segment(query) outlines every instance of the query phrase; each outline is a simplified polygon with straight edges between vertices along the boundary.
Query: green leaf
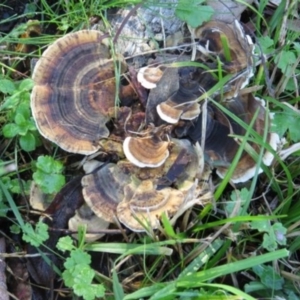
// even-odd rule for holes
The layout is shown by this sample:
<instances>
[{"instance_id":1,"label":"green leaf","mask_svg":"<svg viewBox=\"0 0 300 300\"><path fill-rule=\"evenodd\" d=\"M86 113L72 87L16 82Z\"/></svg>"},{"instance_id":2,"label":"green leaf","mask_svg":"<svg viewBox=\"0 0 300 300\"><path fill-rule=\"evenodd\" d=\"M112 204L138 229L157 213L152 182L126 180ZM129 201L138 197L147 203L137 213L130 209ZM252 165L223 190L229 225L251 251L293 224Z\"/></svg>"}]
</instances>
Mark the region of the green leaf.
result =
<instances>
[{"instance_id":1,"label":"green leaf","mask_svg":"<svg viewBox=\"0 0 300 300\"><path fill-rule=\"evenodd\" d=\"M233 211L234 207L235 208L237 200L238 201L240 201L240 207L238 213L237 211L238 216L240 211L241 211L249 196L249 190L245 188L243 188L239 191L240 190L236 190L232 191L230 198L231 198L231 201L226 201L225 205L225 209L228 215L230 215Z\"/></svg>"},{"instance_id":2,"label":"green leaf","mask_svg":"<svg viewBox=\"0 0 300 300\"><path fill-rule=\"evenodd\" d=\"M95 272L90 266L83 263L75 265L73 272L74 278L74 284L79 283L86 284L84 285L91 284L91 283L95 275Z\"/></svg>"},{"instance_id":3,"label":"green leaf","mask_svg":"<svg viewBox=\"0 0 300 300\"><path fill-rule=\"evenodd\" d=\"M300 54L300 43L298 42L294 42L293 44L296 51L299 56Z\"/></svg>"},{"instance_id":4,"label":"green leaf","mask_svg":"<svg viewBox=\"0 0 300 300\"><path fill-rule=\"evenodd\" d=\"M262 52L265 54L272 53L270 52L274 51L274 41L268 36L264 36L262 37L258 37L257 39L262 49Z\"/></svg>"},{"instance_id":5,"label":"green leaf","mask_svg":"<svg viewBox=\"0 0 300 300\"><path fill-rule=\"evenodd\" d=\"M9 207L4 203L3 202L3 195L1 191L0 193L0 217L6 217L8 210L9 212Z\"/></svg>"},{"instance_id":6,"label":"green leaf","mask_svg":"<svg viewBox=\"0 0 300 300\"><path fill-rule=\"evenodd\" d=\"M261 282L267 287L273 290L282 290L283 285L284 283L284 279L277 273L275 271L271 266L266 266L263 271L260 277L261 278Z\"/></svg>"},{"instance_id":7,"label":"green leaf","mask_svg":"<svg viewBox=\"0 0 300 300\"><path fill-rule=\"evenodd\" d=\"M95 295L94 291L93 286L89 285L91 284L87 285L85 282L81 282L80 279L78 282L74 283L73 287L74 291L77 296L81 296L86 300L93 300L95 299Z\"/></svg>"},{"instance_id":8,"label":"green leaf","mask_svg":"<svg viewBox=\"0 0 300 300\"><path fill-rule=\"evenodd\" d=\"M23 237L23 240L29 243L33 246L37 247L39 246L45 241L49 238L48 229L48 228L47 224L44 223L39 221L36 225L35 231L33 228L31 224L29 223L25 223L25 224L22 228L23 234L22 239Z\"/></svg>"},{"instance_id":9,"label":"green leaf","mask_svg":"<svg viewBox=\"0 0 300 300\"><path fill-rule=\"evenodd\" d=\"M10 109L15 108L18 103L19 103L20 99L20 93L18 93L20 92L16 93L8 97L7 96L4 102L1 106L1 107L0 111L6 109Z\"/></svg>"},{"instance_id":10,"label":"green leaf","mask_svg":"<svg viewBox=\"0 0 300 300\"><path fill-rule=\"evenodd\" d=\"M54 173L61 173L63 169L63 164L60 162L54 159L50 156L39 156L36 164L37 168L45 173L51 174Z\"/></svg>"},{"instance_id":11,"label":"green leaf","mask_svg":"<svg viewBox=\"0 0 300 300\"><path fill-rule=\"evenodd\" d=\"M167 236L174 238L176 237L176 234L170 222L170 221L165 213L163 213L161 219L163 226L163 227L165 231Z\"/></svg>"},{"instance_id":12,"label":"green leaf","mask_svg":"<svg viewBox=\"0 0 300 300\"><path fill-rule=\"evenodd\" d=\"M51 194L59 191L65 184L65 178L63 175L59 174L49 174L42 172L44 171L36 170L38 171L34 172L33 177L34 181L39 185L43 192L47 194Z\"/></svg>"},{"instance_id":13,"label":"green leaf","mask_svg":"<svg viewBox=\"0 0 300 300\"><path fill-rule=\"evenodd\" d=\"M63 170L63 164L60 162L55 160L49 156L40 156L38 159L36 164L37 170L33 175L34 180L41 188L43 192L49 194L57 192L64 186L65 182L65 177L60 174Z\"/></svg>"},{"instance_id":14,"label":"green leaf","mask_svg":"<svg viewBox=\"0 0 300 300\"><path fill-rule=\"evenodd\" d=\"M17 108L16 111L16 113L18 113L24 116L24 118L28 120L30 117L30 103L27 101L23 101L25 102L20 103Z\"/></svg>"},{"instance_id":15,"label":"green leaf","mask_svg":"<svg viewBox=\"0 0 300 300\"><path fill-rule=\"evenodd\" d=\"M69 237L64 237L59 240L57 247L62 250L71 250L70 257L66 259L66 261L63 266L67 269L63 272L62 277L67 287L73 288L74 292L77 296L81 296L87 300L92 300L98 297L103 297L105 290L103 286L98 284L92 284L93 280L95 276L95 271L90 267L91 259L90 255L85 252L81 249L77 248L77 249L74 248L72 239Z\"/></svg>"},{"instance_id":16,"label":"green leaf","mask_svg":"<svg viewBox=\"0 0 300 300\"><path fill-rule=\"evenodd\" d=\"M263 236L263 241L262 246L266 249L271 252L276 250L278 247L278 246L274 238L274 235L273 234L269 234L265 233Z\"/></svg>"},{"instance_id":17,"label":"green leaf","mask_svg":"<svg viewBox=\"0 0 300 300\"><path fill-rule=\"evenodd\" d=\"M104 297L105 293L105 289L103 285L99 284L95 285L91 285L94 287L95 296L98 297Z\"/></svg>"},{"instance_id":18,"label":"green leaf","mask_svg":"<svg viewBox=\"0 0 300 300\"><path fill-rule=\"evenodd\" d=\"M76 265L81 264L89 265L91 263L91 259L90 255L80 249L76 249L72 251L71 250L70 256L66 261L64 264L64 265L66 269L71 269L75 267Z\"/></svg>"},{"instance_id":19,"label":"green leaf","mask_svg":"<svg viewBox=\"0 0 300 300\"><path fill-rule=\"evenodd\" d=\"M19 87L19 90L21 91L25 90L23 91L30 91L33 87L34 83L32 79L28 78L23 80L22 80Z\"/></svg>"},{"instance_id":20,"label":"green leaf","mask_svg":"<svg viewBox=\"0 0 300 300\"><path fill-rule=\"evenodd\" d=\"M296 60L297 59L295 53L291 51L286 51L284 50L275 56L275 62L277 65L280 70L281 68L282 73L283 73L287 76L291 76L292 74L293 69L292 67Z\"/></svg>"},{"instance_id":21,"label":"green leaf","mask_svg":"<svg viewBox=\"0 0 300 300\"><path fill-rule=\"evenodd\" d=\"M16 124L20 126L24 126L26 124L26 120L24 116L22 114L18 113L17 113L14 120Z\"/></svg>"},{"instance_id":22,"label":"green leaf","mask_svg":"<svg viewBox=\"0 0 300 300\"><path fill-rule=\"evenodd\" d=\"M115 297L116 300L123 300L124 298L124 292L122 286L119 281L115 268L113 270L113 290Z\"/></svg>"},{"instance_id":23,"label":"green leaf","mask_svg":"<svg viewBox=\"0 0 300 300\"><path fill-rule=\"evenodd\" d=\"M33 119L31 119L27 121L27 126L29 131L37 131L37 128L35 122L34 123Z\"/></svg>"},{"instance_id":24,"label":"green leaf","mask_svg":"<svg viewBox=\"0 0 300 300\"><path fill-rule=\"evenodd\" d=\"M268 232L270 227L270 221L268 220L261 220L259 221L253 221L250 223L250 227L253 229L257 229L260 232Z\"/></svg>"},{"instance_id":25,"label":"green leaf","mask_svg":"<svg viewBox=\"0 0 300 300\"><path fill-rule=\"evenodd\" d=\"M29 132L27 132L27 134L23 136L20 137L20 141L19 139L21 149L22 149L27 152L28 152L32 151L36 149L36 143L35 138L33 134Z\"/></svg>"},{"instance_id":26,"label":"green leaf","mask_svg":"<svg viewBox=\"0 0 300 300\"><path fill-rule=\"evenodd\" d=\"M9 190L13 193L16 194L22 194L24 191L26 195L29 195L30 191L31 182L30 180L26 181L21 179L14 178L16 179L12 179L10 182Z\"/></svg>"},{"instance_id":27,"label":"green leaf","mask_svg":"<svg viewBox=\"0 0 300 300\"><path fill-rule=\"evenodd\" d=\"M87 284L81 281L76 282L73 287L76 294L76 295L81 296L86 300L93 300L97 298L95 297L103 297L104 295L105 290L103 286L104 285L94 284Z\"/></svg>"},{"instance_id":28,"label":"green leaf","mask_svg":"<svg viewBox=\"0 0 300 300\"><path fill-rule=\"evenodd\" d=\"M280 223L275 223L272 227L277 243L281 245L286 245L286 237L287 229Z\"/></svg>"},{"instance_id":29,"label":"green leaf","mask_svg":"<svg viewBox=\"0 0 300 300\"><path fill-rule=\"evenodd\" d=\"M58 242L56 246L59 250L64 251L70 251L74 249L73 241L71 237L69 236L65 236L67 237L61 237Z\"/></svg>"},{"instance_id":30,"label":"green leaf","mask_svg":"<svg viewBox=\"0 0 300 300\"><path fill-rule=\"evenodd\" d=\"M28 16L26 17L32 18L30 19L34 19L35 13L37 10L37 6L33 3L27 3L25 6L24 14Z\"/></svg>"},{"instance_id":31,"label":"green leaf","mask_svg":"<svg viewBox=\"0 0 300 300\"><path fill-rule=\"evenodd\" d=\"M0 82L0 92L4 93L5 94L12 94L16 89L16 87L12 80L6 79L1 79Z\"/></svg>"},{"instance_id":32,"label":"green leaf","mask_svg":"<svg viewBox=\"0 0 300 300\"><path fill-rule=\"evenodd\" d=\"M20 234L21 233L21 229L20 226L16 225L18 224L14 224L10 226L10 232L14 234Z\"/></svg>"},{"instance_id":33,"label":"green leaf","mask_svg":"<svg viewBox=\"0 0 300 300\"><path fill-rule=\"evenodd\" d=\"M74 279L72 271L72 269L67 269L63 272L62 277L66 286L69 287L73 287L74 283Z\"/></svg>"},{"instance_id":34,"label":"green leaf","mask_svg":"<svg viewBox=\"0 0 300 300\"><path fill-rule=\"evenodd\" d=\"M19 132L19 126L18 126L14 123L9 123L5 125L4 124L3 130L2 128L4 137L8 138L12 138L16 136Z\"/></svg>"},{"instance_id":35,"label":"green leaf","mask_svg":"<svg viewBox=\"0 0 300 300\"><path fill-rule=\"evenodd\" d=\"M283 110L283 111L275 113L275 115L272 123L273 123L272 129L279 134L281 138L285 133L288 130L290 138L292 141L296 142L300 141L300 131L298 127L300 123L300 112L297 111L293 109L288 106L285 106Z\"/></svg>"},{"instance_id":36,"label":"green leaf","mask_svg":"<svg viewBox=\"0 0 300 300\"><path fill-rule=\"evenodd\" d=\"M19 96L20 102L25 102L30 101L30 97L31 93L27 91L21 91L20 93L19 91Z\"/></svg>"},{"instance_id":37,"label":"green leaf","mask_svg":"<svg viewBox=\"0 0 300 300\"><path fill-rule=\"evenodd\" d=\"M203 0L180 0L177 6L175 11L175 15L190 26L195 28L201 25L205 22L210 20L214 12L213 8L209 6L205 5L199 5L205 1Z\"/></svg>"}]
</instances>

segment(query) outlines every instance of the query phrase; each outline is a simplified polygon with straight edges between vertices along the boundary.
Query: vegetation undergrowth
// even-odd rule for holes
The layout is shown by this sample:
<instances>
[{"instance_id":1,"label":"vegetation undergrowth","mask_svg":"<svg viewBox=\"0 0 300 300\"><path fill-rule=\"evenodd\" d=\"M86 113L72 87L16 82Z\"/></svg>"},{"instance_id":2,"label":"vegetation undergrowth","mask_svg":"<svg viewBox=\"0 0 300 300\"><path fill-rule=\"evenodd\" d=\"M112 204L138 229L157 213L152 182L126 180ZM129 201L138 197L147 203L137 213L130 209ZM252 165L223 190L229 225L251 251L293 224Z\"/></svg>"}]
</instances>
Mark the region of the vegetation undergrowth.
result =
<instances>
[{"instance_id":1,"label":"vegetation undergrowth","mask_svg":"<svg viewBox=\"0 0 300 300\"><path fill-rule=\"evenodd\" d=\"M28 0L23 14L0 20L0 27L11 22L15 24L10 31L0 32L0 124L0 237L5 239L7 246L3 255L9 267L14 259L30 260L38 256L53 280L42 293L37 287L45 285L37 281L29 267L30 279L23 276L27 269L21 271L26 291L32 295L38 292L58 300L61 295L70 299L167 299L299 299L300 289L299 256L300 247L299 154L300 132L298 126L300 119L299 103L300 45L297 11L300 5L295 1L281 1L278 5L267 1L260 1L255 5L248 5L241 18L255 34L255 73L249 85L254 94L266 101L266 111L273 114L271 129L267 121L264 128L265 136L260 136L253 128L257 113L248 125L214 99L215 91L222 89L231 78L229 75L221 78L222 70L215 70L220 81L198 101L204 101L205 97L225 114L246 130L244 136L234 135L240 146L223 179L218 178L213 172L214 201L194 206L173 224L165 214L162 218L159 230L150 229L145 233L136 233L113 226L106 230L95 230L106 234L95 242L85 240L89 233L85 226L80 226L75 240L73 231L66 228L52 228L49 216L55 213L60 204L55 202L64 197L62 189L72 178L83 175L79 167L83 157L66 153L40 135L30 111L30 93L33 86L31 76L35 61L52 42L69 32L96 27L115 36L117 29L110 27L110 18L117 10L130 4L131 10L137 5L151 9L157 7L164 8L176 6L174 2L160 1L90 0L50 1L42 0L38 2ZM179 0L175 15L193 28L212 18L213 8L202 0L187 1ZM254 177L245 184L234 184L230 181L244 150L258 163ZM32 208L33 183L55 204L46 209ZM282 140L282 151L274 151L267 142L268 130L276 131ZM275 157L272 166L264 166L263 161L264 150L270 151ZM175 62L170 66L197 65L193 62ZM259 144L261 150L256 152L249 143ZM54 244L49 241L54 235L61 238ZM122 72L116 63L117 77ZM13 289L9 281L14 275L9 275L8 287ZM161 15L163 21L168 22L168 17ZM228 41L224 41L226 47L231 45ZM259 168L263 169L263 173L259 175Z\"/></svg>"}]
</instances>

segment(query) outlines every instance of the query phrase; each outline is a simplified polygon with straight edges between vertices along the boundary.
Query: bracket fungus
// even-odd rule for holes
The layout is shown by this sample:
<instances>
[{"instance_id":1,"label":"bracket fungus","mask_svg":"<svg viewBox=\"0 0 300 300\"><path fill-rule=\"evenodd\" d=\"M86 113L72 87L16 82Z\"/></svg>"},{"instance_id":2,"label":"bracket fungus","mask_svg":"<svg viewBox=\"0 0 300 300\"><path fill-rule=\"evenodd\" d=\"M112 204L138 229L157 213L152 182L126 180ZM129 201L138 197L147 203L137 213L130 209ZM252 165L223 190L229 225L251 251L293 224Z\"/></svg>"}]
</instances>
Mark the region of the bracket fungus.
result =
<instances>
[{"instance_id":1,"label":"bracket fungus","mask_svg":"<svg viewBox=\"0 0 300 300\"><path fill-rule=\"evenodd\" d=\"M197 61L203 63L201 67L193 65L171 70L163 65L153 68L147 67L140 69L137 79L144 87L151 89L146 105L129 97L117 110L115 106L116 89L115 64L106 40L101 32L90 30L84 30L66 35L55 42L45 51L36 66L33 73L34 86L31 98L32 113L40 133L66 151L88 155L102 149L106 152L118 152L117 160L113 162L101 162L98 169L84 176L81 181L83 196L87 204L95 214L106 222L113 223L120 222L133 231L144 231L148 228L154 229L159 226L159 220L164 212L177 218L191 203L198 203L194 193L199 193L199 183L203 175L205 154L216 168L219 175L223 178L239 149L239 141L230 136L231 133L242 137L246 132L245 127L253 123L252 136L263 135L266 122L271 122L268 112L252 94L241 95L240 91L248 82L253 73L252 42L238 22L229 24L219 21L210 21L195 30L194 35L197 40ZM244 150L233 175L232 182L243 182L252 177L257 164L248 153ZM213 95L218 104L208 101L207 109L198 103L199 98L216 84L219 78L207 70L214 69L220 71L220 65L222 69L222 75L232 74L230 81L223 87L225 92L215 91ZM267 141L274 150L278 139L273 133L267 133ZM266 151L262 163L270 164L273 156ZM115 60L119 61L121 73L127 68L121 57L117 56ZM257 153L261 147L250 141L250 145ZM198 146L204 141L204 149ZM239 123L233 115L241 119ZM111 119L110 125L108 130L107 123Z\"/></svg>"},{"instance_id":2,"label":"bracket fungus","mask_svg":"<svg viewBox=\"0 0 300 300\"><path fill-rule=\"evenodd\" d=\"M68 34L57 40L47 48L35 66L32 77L34 82L34 86L31 96L31 103L32 113L40 133L46 138L52 141L66 151L88 155L97 151L99 147L98 140L109 135L109 131L106 124L109 119L108 114L109 109L115 106L115 66L108 47L102 33L94 30L83 30ZM118 58L121 65L121 73L125 68L122 59Z\"/></svg>"},{"instance_id":3,"label":"bracket fungus","mask_svg":"<svg viewBox=\"0 0 300 300\"><path fill-rule=\"evenodd\" d=\"M145 180L136 185L132 184L125 187L124 192L124 200L118 205L117 210L118 220L133 231L145 231L146 228L156 229L159 225L159 219L163 213L171 215L175 214L180 206L184 203L185 198L183 193L177 189L169 188L165 188L158 191L151 180Z\"/></svg>"},{"instance_id":4,"label":"bracket fungus","mask_svg":"<svg viewBox=\"0 0 300 300\"><path fill-rule=\"evenodd\" d=\"M198 40L197 49L209 60L213 55L215 58L215 62L209 64L210 68L218 69L217 56L221 63L222 71L226 74L232 74L232 77L227 85L223 98L229 99L238 95L239 91L249 83L249 79L253 76L253 56L254 46L251 37L246 34L240 22L236 20L232 23L228 23L220 21L210 21L195 29L195 36Z\"/></svg>"},{"instance_id":5,"label":"bracket fungus","mask_svg":"<svg viewBox=\"0 0 300 300\"><path fill-rule=\"evenodd\" d=\"M246 35L241 25L238 21L228 24L221 21L210 21L194 30L194 36L198 40L197 47L200 53L197 61L202 63L202 67L180 67L178 70L178 84L177 88L167 99L157 103L156 108L158 114L161 119L167 123L174 124L178 123L180 119L185 120L195 120L201 112L198 102L198 98L212 88L219 80L218 72L221 65L223 76L230 74L231 78L223 88L222 96L223 100L232 98L237 96L240 90L246 85L253 74L253 58L252 60L253 44L251 38ZM158 82L154 84L157 86Z\"/></svg>"},{"instance_id":6,"label":"bracket fungus","mask_svg":"<svg viewBox=\"0 0 300 300\"><path fill-rule=\"evenodd\" d=\"M217 108L212 105L208 107L207 114L205 145L205 152L212 164L216 166L218 175L224 177L237 152L239 145L238 141L228 135L231 134L241 136L245 135L246 131L242 126ZM271 122L270 115L262 104L260 100L256 98L250 93L235 98L224 105L227 109L247 125L251 123L255 117L253 128L254 134L258 134L259 136L263 136L266 122L269 129ZM244 151L230 180L234 183L245 182L254 176L257 164L247 152ZM188 132L188 136L195 142L201 140L202 134L202 117L199 117L196 123L191 126ZM272 132L268 132L267 137L267 142L275 152L279 142L279 136ZM262 162L268 166L272 163L273 155L267 148L263 156ZM249 142L250 146L258 153L261 147L253 142ZM259 174L263 171L259 168Z\"/></svg>"},{"instance_id":7,"label":"bracket fungus","mask_svg":"<svg viewBox=\"0 0 300 300\"><path fill-rule=\"evenodd\" d=\"M161 66L155 67L149 67L147 66L142 68L138 71L137 78L138 82L144 87L148 89L152 89L156 87L156 83L159 82L164 72L164 68L161 64Z\"/></svg>"},{"instance_id":8,"label":"bracket fungus","mask_svg":"<svg viewBox=\"0 0 300 300\"><path fill-rule=\"evenodd\" d=\"M220 21L210 21L195 29L195 36L198 40L197 49L203 54L207 56L218 56L223 64L223 67L228 73L237 74L241 72L253 73L252 67L253 63L252 55L253 49L253 42L249 35L246 34L240 22L236 20L232 23L228 23Z\"/></svg>"},{"instance_id":9,"label":"bracket fungus","mask_svg":"<svg viewBox=\"0 0 300 300\"><path fill-rule=\"evenodd\" d=\"M125 160L120 160L117 164L111 163L101 165L99 169L87 175L82 178L83 196L87 204L97 216L108 222L114 223L118 220L133 231L145 231L148 224L152 229L157 228L159 221L163 212L167 212L170 216L176 213L181 205L193 198L195 189L195 179L203 169L203 154L196 149L189 140L182 140L172 139L172 146L170 150L170 154L162 166L155 168L142 168L134 165ZM143 222L147 219L147 223Z\"/></svg>"},{"instance_id":10,"label":"bracket fungus","mask_svg":"<svg viewBox=\"0 0 300 300\"><path fill-rule=\"evenodd\" d=\"M169 130L169 126L165 126L155 127L152 125L147 129L141 133L142 137L126 137L123 143L123 150L126 157L131 163L141 168L149 167L150 168L155 168L161 166L165 162L169 155L169 148L168 150L170 144L169 140L163 140L167 138L167 134Z\"/></svg>"},{"instance_id":11,"label":"bracket fungus","mask_svg":"<svg viewBox=\"0 0 300 300\"><path fill-rule=\"evenodd\" d=\"M228 136L232 134L243 136L246 132L243 126L230 117L219 107L208 101L208 109L203 111L197 102L199 97L218 83L218 78L209 70L222 70L222 76L230 74L230 79L222 88L221 92L216 90L212 96L222 106L241 119L245 126L250 124L257 110L257 114L253 129L260 137L264 135L263 129L267 126L269 131L271 122L269 113L252 94L239 93L245 87L253 75L253 56L254 46L252 40L245 32L241 24L237 20L230 24L222 21L210 21L194 30L193 34L197 42L197 48L199 52L196 59L207 67L182 67L178 69L177 85L170 83L173 92L164 99L159 97L160 91L164 91L166 80L165 76L162 77L161 82L157 82L156 94L155 89L151 91L149 99L156 104L157 113L161 120L168 123L175 124L174 131L177 137L188 137L195 142L201 143L205 135L204 151L207 158L217 170L220 177L224 177L239 148L238 140ZM255 162L245 150L232 177L232 182L243 182L253 177L257 167ZM278 137L275 133L268 132L267 141L273 150L277 149ZM273 156L270 152L266 150L262 162L267 165L271 164ZM150 110L155 105L147 104L149 120L156 120L154 115ZM256 143L249 144L257 153L260 148ZM180 120L187 120L181 123Z\"/></svg>"},{"instance_id":12,"label":"bracket fungus","mask_svg":"<svg viewBox=\"0 0 300 300\"><path fill-rule=\"evenodd\" d=\"M87 232L85 235L85 241L88 242L92 242L99 239L100 238L104 235L103 233L99 233L99 231L107 229L110 223L106 221L102 218L100 218L94 214L92 210L85 204L82 206L77 210L76 211L74 216L70 219L69 218L68 226L69 230L74 231L78 231L79 224L80 225L85 225L87 230ZM74 238L78 239L78 235L77 234L73 234Z\"/></svg>"},{"instance_id":13,"label":"bracket fungus","mask_svg":"<svg viewBox=\"0 0 300 300\"><path fill-rule=\"evenodd\" d=\"M191 120L197 118L200 113L200 106L196 101L198 97L202 94L202 90L198 82L193 77L195 72L195 68L186 67L179 70L179 85L178 90L173 93L167 100L157 105L156 108L157 112L161 119L168 123L174 124L178 123L179 119L187 120Z\"/></svg>"},{"instance_id":14,"label":"bracket fungus","mask_svg":"<svg viewBox=\"0 0 300 300\"><path fill-rule=\"evenodd\" d=\"M115 223L115 214L118 203L122 200L123 196L123 192L124 186L130 182L130 175L123 172L116 164L109 163L99 168L100 169L92 173L87 175L82 178L83 196L85 200L88 205L96 215L102 218L108 222Z\"/></svg>"}]
</instances>

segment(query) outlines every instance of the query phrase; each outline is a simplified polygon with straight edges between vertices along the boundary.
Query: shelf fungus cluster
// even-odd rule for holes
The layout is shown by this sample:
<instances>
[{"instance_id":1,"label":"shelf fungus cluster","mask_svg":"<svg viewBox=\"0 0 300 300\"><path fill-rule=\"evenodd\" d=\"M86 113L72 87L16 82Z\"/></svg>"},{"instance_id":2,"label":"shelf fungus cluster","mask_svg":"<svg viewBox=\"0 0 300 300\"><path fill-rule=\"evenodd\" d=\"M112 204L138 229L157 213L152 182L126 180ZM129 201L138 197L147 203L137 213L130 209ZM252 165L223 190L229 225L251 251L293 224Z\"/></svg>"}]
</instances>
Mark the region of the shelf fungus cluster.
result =
<instances>
[{"instance_id":1,"label":"shelf fungus cluster","mask_svg":"<svg viewBox=\"0 0 300 300\"><path fill-rule=\"evenodd\" d=\"M158 228L162 213L172 216L188 207L187 203L206 192L199 188L198 181L203 176L204 158L214 166L221 177L225 175L239 148L239 140L229 135L244 136L249 124L254 124L249 134L262 136L270 121L268 113L261 103L250 94L241 94L240 90L246 86L252 74L252 58L253 44L239 23L228 24L218 21L211 21L194 30L197 46L196 60L202 64L174 69L161 65L154 68L144 67L139 71L137 81L150 91L145 110L138 100L131 84L120 85L121 80L115 80L116 68L121 75L128 69L125 60L119 55L112 57L108 41L100 31L84 30L64 36L49 46L36 65L33 74L34 86L31 98L32 113L40 133L66 151L85 155L89 155L99 151L116 152L118 159L103 163L95 170L84 176L82 180L82 188L85 201L94 214L108 223L121 223L135 232ZM232 178L232 182L244 182L253 176L256 165L251 156L244 150ZM275 149L277 140L275 134L267 133L267 142ZM263 160L264 164L271 164L272 155L266 152ZM210 89L213 101L199 102L199 97L205 99ZM214 88L222 78L229 78L219 89ZM261 147L251 142L251 146L257 153ZM116 100L119 96L120 103L116 106Z\"/></svg>"},{"instance_id":2,"label":"shelf fungus cluster","mask_svg":"<svg viewBox=\"0 0 300 300\"><path fill-rule=\"evenodd\" d=\"M114 223L119 221L127 227L134 231L144 231L147 229L154 229L158 227L160 216L164 213L170 216L174 214L183 206L194 197L195 186L196 182L195 179L204 166L203 153L194 147L190 141L185 139L174 139L170 141L171 145L170 152L164 163L156 167L148 167L142 168L137 166L126 160L121 160L116 163L110 163L104 164L96 171L83 177L82 181L83 193L86 202L96 215L108 222Z\"/></svg>"},{"instance_id":3,"label":"shelf fungus cluster","mask_svg":"<svg viewBox=\"0 0 300 300\"><path fill-rule=\"evenodd\" d=\"M160 81L155 83L155 87L150 91L146 113L149 122L157 122L161 121L175 125L174 133L177 138L187 137L195 143L199 142L203 146L206 159L216 169L219 176L224 177L234 158L237 153L242 140L251 124L250 137L265 137L267 146L262 159L263 164L269 166L273 160L272 152L276 151L279 141L278 134L270 132L271 122L271 116L265 106L264 102L250 93L241 92L253 75L253 60L252 56L254 48L251 38L246 34L238 20L230 24L219 21L211 21L196 29L193 33L197 43L197 50L196 61L202 64L198 67L182 67L176 72L170 68L165 70L164 74L160 75ZM236 183L245 182L254 176L257 168L260 174L263 168L258 167L255 160L248 152L243 151L236 168L231 178L231 182ZM148 89L147 77L141 78L143 74L152 73L144 68L139 80ZM261 146L254 142L248 142L249 148L259 153ZM229 80L218 89L214 88L226 75ZM165 92L165 85L170 86L170 94ZM216 75L221 71L221 79Z\"/></svg>"}]
</instances>

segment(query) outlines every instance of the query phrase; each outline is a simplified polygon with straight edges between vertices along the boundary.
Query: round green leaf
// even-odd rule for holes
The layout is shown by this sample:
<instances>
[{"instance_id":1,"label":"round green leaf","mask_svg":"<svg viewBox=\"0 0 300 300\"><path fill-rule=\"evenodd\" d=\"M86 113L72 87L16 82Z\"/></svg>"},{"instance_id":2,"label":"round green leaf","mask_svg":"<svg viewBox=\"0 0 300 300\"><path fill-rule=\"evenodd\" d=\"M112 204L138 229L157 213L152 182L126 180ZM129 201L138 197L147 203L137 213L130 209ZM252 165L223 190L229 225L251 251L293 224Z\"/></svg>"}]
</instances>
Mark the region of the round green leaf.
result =
<instances>
[{"instance_id":1,"label":"round green leaf","mask_svg":"<svg viewBox=\"0 0 300 300\"><path fill-rule=\"evenodd\" d=\"M34 135L31 133L29 132L25 135L20 137L20 145L23 150L27 152L29 152L35 150L36 146L36 143Z\"/></svg>"},{"instance_id":2,"label":"round green leaf","mask_svg":"<svg viewBox=\"0 0 300 300\"><path fill-rule=\"evenodd\" d=\"M16 90L16 86L15 85L11 80L5 79L1 79L0 82L0 91L5 94L11 94Z\"/></svg>"},{"instance_id":3,"label":"round green leaf","mask_svg":"<svg viewBox=\"0 0 300 300\"><path fill-rule=\"evenodd\" d=\"M21 84L20 82L19 90L23 90L30 91L33 87L33 80L29 78L22 80Z\"/></svg>"},{"instance_id":4,"label":"round green leaf","mask_svg":"<svg viewBox=\"0 0 300 300\"><path fill-rule=\"evenodd\" d=\"M48 194L52 194L57 192L64 186L65 182L65 178L63 175L59 174L48 174L38 170L33 175L34 180L41 188L44 193Z\"/></svg>"},{"instance_id":5,"label":"round green leaf","mask_svg":"<svg viewBox=\"0 0 300 300\"><path fill-rule=\"evenodd\" d=\"M18 106L16 110L16 113L20 113L25 119L29 119L30 117L30 105L29 101L25 101L18 105Z\"/></svg>"},{"instance_id":6,"label":"round green leaf","mask_svg":"<svg viewBox=\"0 0 300 300\"><path fill-rule=\"evenodd\" d=\"M26 121L25 117L21 114L19 113L17 113L15 117L15 119L14 119L16 124L21 126L25 125Z\"/></svg>"},{"instance_id":7,"label":"round green leaf","mask_svg":"<svg viewBox=\"0 0 300 300\"><path fill-rule=\"evenodd\" d=\"M12 123L8 123L10 124L6 124L3 128L3 133L4 137L9 138L15 137L19 132L19 128L16 124Z\"/></svg>"}]
</instances>

